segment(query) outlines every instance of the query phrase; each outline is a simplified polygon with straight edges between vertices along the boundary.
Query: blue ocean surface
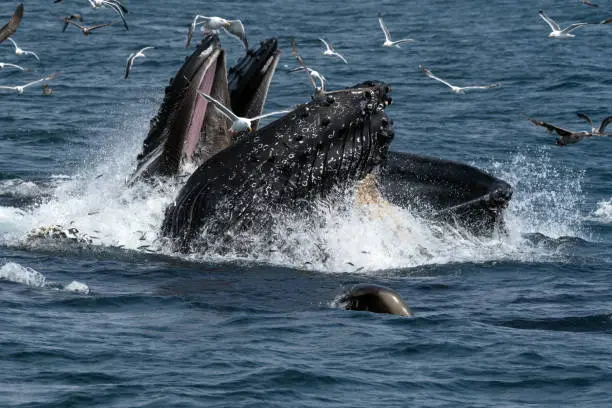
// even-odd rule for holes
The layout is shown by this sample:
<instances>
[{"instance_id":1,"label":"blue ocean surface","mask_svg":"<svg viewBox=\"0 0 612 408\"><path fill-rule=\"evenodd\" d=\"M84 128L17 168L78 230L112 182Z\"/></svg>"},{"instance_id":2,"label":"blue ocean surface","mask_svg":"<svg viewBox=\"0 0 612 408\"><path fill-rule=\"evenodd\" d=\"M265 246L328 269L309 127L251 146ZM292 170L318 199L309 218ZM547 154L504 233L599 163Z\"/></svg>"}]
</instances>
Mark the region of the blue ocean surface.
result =
<instances>
[{"instance_id":1,"label":"blue ocean surface","mask_svg":"<svg viewBox=\"0 0 612 408\"><path fill-rule=\"evenodd\" d=\"M73 26L62 33L62 17L81 12L87 25L119 20L110 8L93 9L85 0L25 1L25 17L13 38L23 49L35 51L41 59L16 55L8 40L0 45L0 61L18 63L32 71L0 70L0 85L18 85L58 72L57 78L48 82L55 94L43 97L40 85L28 87L22 95L2 90L0 125L0 406L5 407L560 407L611 407L612 399L612 137L591 138L565 148L554 145L555 137L526 120L531 117L571 129L589 129L575 112L586 112L597 122L610 114L612 25L579 27L571 40L548 39L549 27L538 15L540 8L563 26L612 17L612 3L602 0L595 9L575 0L365 1L130 1L127 32L120 22L85 36ZM297 224L283 232L282 252L264 236L249 254L207 253L177 255L157 243L165 209L179 188L127 187L125 180L133 170L150 122L162 102L164 87L193 50L185 48L187 29L195 14L243 19L251 46L275 36L283 53L266 103L266 111L284 109L309 100L312 89L305 74L285 72L297 65L289 44L294 36L304 60L325 75L331 90L374 79L391 84L393 103L387 110L397 133L390 149L455 160L474 165L512 184L515 193L505 214L507 233L480 238L452 225L439 225L399 207L383 218L321 208L322 228L311 230ZM414 318L342 310L335 302L344 291L358 283L376 283L394 288L413 309ZM54 225L75 229L92 244L31 238L30 231ZM501 84L497 88L454 94L443 84L424 76L419 64L455 85ZM415 39L401 48L382 48L384 37L376 18L381 11L394 39ZM230 66L244 53L240 41L222 34ZM135 62L128 81L123 79L127 55L145 46L155 46ZM323 55L319 37L330 41L349 63ZM0 25L12 14L18 2L0 2Z\"/></svg>"}]
</instances>

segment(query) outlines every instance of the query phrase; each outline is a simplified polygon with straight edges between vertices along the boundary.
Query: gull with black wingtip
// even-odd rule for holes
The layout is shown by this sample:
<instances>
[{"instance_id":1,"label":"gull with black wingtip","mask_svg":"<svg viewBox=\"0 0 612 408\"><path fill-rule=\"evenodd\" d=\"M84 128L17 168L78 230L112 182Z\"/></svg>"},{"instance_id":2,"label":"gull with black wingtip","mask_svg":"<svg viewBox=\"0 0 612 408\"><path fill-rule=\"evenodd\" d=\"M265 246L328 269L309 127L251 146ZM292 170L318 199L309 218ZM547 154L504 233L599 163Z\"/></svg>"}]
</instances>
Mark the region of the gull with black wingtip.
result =
<instances>
[{"instance_id":1,"label":"gull with black wingtip","mask_svg":"<svg viewBox=\"0 0 612 408\"><path fill-rule=\"evenodd\" d=\"M130 55L127 60L126 68L125 72L124 79L127 79L128 77L135 59L139 57L145 57L144 52L145 51L149 49L153 49L155 47L151 46L147 46L139 50L138 52L130 54Z\"/></svg>"}]
</instances>

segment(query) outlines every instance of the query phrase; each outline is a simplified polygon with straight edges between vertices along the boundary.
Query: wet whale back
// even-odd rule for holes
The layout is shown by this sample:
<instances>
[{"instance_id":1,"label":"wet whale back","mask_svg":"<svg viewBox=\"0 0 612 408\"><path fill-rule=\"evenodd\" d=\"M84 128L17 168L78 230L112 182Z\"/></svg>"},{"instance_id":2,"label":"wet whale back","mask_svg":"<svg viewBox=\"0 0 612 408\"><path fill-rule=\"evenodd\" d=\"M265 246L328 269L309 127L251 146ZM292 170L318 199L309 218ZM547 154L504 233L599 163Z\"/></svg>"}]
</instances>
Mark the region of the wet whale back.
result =
<instances>
[{"instance_id":1,"label":"wet whale back","mask_svg":"<svg viewBox=\"0 0 612 408\"><path fill-rule=\"evenodd\" d=\"M243 138L205 163L193 173L173 204L168 208L162 229L163 234L177 239L182 251L193 240L206 221L208 235L220 235L238 223L263 223L263 217L275 216L269 207L279 204L289 204L300 198L311 198L327 194L333 187L348 185L362 178L383 161L393 136L393 131L383 109L386 104L386 85L358 90L345 90L304 105L253 134Z\"/></svg>"}]
</instances>

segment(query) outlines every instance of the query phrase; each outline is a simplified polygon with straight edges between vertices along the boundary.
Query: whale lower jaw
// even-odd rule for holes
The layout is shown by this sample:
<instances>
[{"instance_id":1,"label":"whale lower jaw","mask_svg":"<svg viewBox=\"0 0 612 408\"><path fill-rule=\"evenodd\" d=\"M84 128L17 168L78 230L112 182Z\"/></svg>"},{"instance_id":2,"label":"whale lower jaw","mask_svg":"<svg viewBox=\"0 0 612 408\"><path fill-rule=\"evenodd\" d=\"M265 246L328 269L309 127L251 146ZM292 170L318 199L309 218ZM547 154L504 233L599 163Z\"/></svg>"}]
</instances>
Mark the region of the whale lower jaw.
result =
<instances>
[{"instance_id":1,"label":"whale lower jaw","mask_svg":"<svg viewBox=\"0 0 612 408\"><path fill-rule=\"evenodd\" d=\"M480 235L504 228L503 212L512 197L513 189L508 183L472 166L448 160L402 152L389 151L387 161L380 174L379 183L383 197L398 206L415 210L428 218L454 224Z\"/></svg>"}]
</instances>

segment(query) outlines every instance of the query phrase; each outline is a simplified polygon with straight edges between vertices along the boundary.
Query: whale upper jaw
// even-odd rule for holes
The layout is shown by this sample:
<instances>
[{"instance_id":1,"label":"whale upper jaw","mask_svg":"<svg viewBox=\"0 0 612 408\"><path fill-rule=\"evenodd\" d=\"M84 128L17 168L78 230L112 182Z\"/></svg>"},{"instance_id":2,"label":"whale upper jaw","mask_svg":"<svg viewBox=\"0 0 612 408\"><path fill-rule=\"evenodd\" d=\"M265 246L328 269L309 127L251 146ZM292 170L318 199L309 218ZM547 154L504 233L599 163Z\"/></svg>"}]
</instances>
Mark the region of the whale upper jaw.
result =
<instances>
[{"instance_id":1,"label":"whale upper jaw","mask_svg":"<svg viewBox=\"0 0 612 408\"><path fill-rule=\"evenodd\" d=\"M238 116L254 117L262 112L269 86L279 58L279 53L275 39L264 41L258 50L249 50L228 73L226 69L225 53L216 34L211 34L203 39L193 54L189 56L165 90L164 100L157 115L152 119L150 130L143 144L143 151L139 155L136 169L128 183L157 176L172 176L180 173L184 165L189 163L196 167L233 143L229 120L203 98L198 95L197 90L206 93L233 109Z\"/></svg>"}]
</instances>

